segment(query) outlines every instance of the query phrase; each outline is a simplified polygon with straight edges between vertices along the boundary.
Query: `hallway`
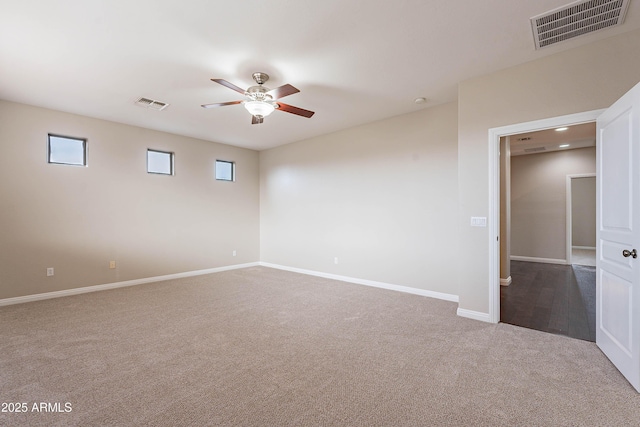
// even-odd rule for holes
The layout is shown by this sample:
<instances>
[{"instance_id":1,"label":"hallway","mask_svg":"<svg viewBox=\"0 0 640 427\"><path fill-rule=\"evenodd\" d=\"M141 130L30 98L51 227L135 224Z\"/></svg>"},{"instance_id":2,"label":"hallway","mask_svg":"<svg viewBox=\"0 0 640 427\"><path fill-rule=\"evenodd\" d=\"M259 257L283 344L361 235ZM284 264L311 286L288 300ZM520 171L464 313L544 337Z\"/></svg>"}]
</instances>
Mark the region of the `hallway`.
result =
<instances>
[{"instance_id":1,"label":"hallway","mask_svg":"<svg viewBox=\"0 0 640 427\"><path fill-rule=\"evenodd\" d=\"M565 265L515 261L511 261L511 272L512 282L510 286L501 287L501 322L589 341L595 342L595 311L596 307L595 266Z\"/></svg>"}]
</instances>

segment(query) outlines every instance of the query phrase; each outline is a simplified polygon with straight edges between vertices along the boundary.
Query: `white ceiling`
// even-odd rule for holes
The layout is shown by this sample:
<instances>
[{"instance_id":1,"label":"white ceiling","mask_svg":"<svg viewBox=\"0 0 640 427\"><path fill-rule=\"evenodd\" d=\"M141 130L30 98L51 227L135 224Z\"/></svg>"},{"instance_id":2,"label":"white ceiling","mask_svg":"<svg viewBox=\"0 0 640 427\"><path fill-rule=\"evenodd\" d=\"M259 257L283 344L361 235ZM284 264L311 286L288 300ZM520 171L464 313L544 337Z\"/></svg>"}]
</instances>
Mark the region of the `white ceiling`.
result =
<instances>
[{"instance_id":1,"label":"white ceiling","mask_svg":"<svg viewBox=\"0 0 640 427\"><path fill-rule=\"evenodd\" d=\"M428 0L327 0L323 1L279 0L19 0L0 0L0 98L258 150L265 149L455 100L458 82L628 31L640 28L640 4L632 1L624 25L564 42L536 52L529 18L570 3L566 0L478 0L456 1ZM251 125L251 115L240 105L204 110L200 104L238 100L242 95L215 83L210 78L223 78L245 89L253 83L250 75L259 70L272 76L266 87L275 88L288 82L302 91L283 99L286 103L317 112L309 119L276 110L262 125ZM171 104L164 111L156 111L133 105L140 96ZM430 102L417 106L412 100L425 96Z\"/></svg>"}]
</instances>

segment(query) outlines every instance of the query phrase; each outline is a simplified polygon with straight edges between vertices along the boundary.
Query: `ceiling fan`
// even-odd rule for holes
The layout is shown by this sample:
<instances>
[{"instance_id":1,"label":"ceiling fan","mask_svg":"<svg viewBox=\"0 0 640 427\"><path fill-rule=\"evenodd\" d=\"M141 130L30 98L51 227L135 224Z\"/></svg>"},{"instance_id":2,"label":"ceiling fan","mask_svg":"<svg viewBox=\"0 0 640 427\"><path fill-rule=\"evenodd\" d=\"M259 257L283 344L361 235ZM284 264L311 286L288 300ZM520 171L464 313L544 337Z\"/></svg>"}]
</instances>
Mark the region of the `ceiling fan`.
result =
<instances>
[{"instance_id":1,"label":"ceiling fan","mask_svg":"<svg viewBox=\"0 0 640 427\"><path fill-rule=\"evenodd\" d=\"M277 109L286 112L309 118L314 115L314 112L280 102L279 99L299 92L299 90L291 85L287 84L274 89L270 89L262 85L270 78L266 73L256 72L252 76L257 84L256 86L252 86L245 90L223 79L210 79L213 81L229 88L246 96L245 100L208 104L201 105L204 108L211 108L231 105L242 104L252 115L252 124L258 124L263 123L264 118Z\"/></svg>"}]
</instances>

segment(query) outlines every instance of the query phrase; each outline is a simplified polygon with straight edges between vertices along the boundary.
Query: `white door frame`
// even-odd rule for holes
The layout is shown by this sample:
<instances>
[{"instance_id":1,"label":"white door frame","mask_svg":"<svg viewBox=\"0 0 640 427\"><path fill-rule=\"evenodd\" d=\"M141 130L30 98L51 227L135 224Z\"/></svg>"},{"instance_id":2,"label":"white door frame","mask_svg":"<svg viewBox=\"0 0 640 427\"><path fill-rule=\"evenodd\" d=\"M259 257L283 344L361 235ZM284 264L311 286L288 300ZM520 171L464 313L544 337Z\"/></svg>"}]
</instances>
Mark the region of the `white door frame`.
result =
<instances>
[{"instance_id":1,"label":"white door frame","mask_svg":"<svg viewBox=\"0 0 640 427\"><path fill-rule=\"evenodd\" d=\"M489 201L488 224L489 270L489 322L494 323L500 322L500 246L499 242L500 236L500 163L499 158L500 138L517 134L543 130L569 125L574 125L592 122L605 110L603 109L527 122L489 129L488 133L489 155Z\"/></svg>"},{"instance_id":2,"label":"white door frame","mask_svg":"<svg viewBox=\"0 0 640 427\"><path fill-rule=\"evenodd\" d=\"M596 173L586 173L584 174L572 174L566 175L566 258L567 265L572 265L572 215L572 179L596 177Z\"/></svg>"}]
</instances>

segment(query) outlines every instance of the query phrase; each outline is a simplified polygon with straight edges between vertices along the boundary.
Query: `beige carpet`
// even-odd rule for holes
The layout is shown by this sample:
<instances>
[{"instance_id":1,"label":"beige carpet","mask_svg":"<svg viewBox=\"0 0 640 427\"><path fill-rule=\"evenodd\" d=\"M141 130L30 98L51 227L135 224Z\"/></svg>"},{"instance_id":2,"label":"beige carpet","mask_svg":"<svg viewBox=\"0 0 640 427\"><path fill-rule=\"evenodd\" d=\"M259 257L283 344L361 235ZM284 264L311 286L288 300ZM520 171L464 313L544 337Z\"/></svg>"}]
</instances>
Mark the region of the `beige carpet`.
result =
<instances>
[{"instance_id":1,"label":"beige carpet","mask_svg":"<svg viewBox=\"0 0 640 427\"><path fill-rule=\"evenodd\" d=\"M0 308L0 403L26 402L28 413L0 413L0 425L7 426L358 426L617 426L640 425L640 398L594 344L503 324L491 325L455 316L456 304L417 296L258 267ZM32 405L42 402L62 411L69 402L71 412L35 412Z\"/></svg>"}]
</instances>

